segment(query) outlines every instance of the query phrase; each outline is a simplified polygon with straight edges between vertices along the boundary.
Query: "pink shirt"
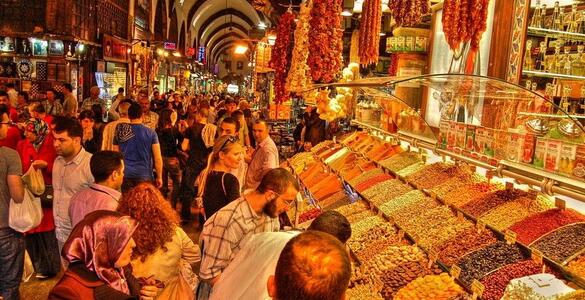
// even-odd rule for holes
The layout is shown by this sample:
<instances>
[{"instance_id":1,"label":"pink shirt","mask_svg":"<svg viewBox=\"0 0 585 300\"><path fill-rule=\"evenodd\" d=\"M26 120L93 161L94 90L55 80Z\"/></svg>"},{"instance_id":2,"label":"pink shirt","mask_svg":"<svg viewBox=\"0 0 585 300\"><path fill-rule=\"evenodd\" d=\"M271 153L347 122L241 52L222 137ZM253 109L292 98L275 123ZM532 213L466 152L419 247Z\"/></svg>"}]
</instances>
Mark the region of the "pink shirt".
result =
<instances>
[{"instance_id":1,"label":"pink shirt","mask_svg":"<svg viewBox=\"0 0 585 300\"><path fill-rule=\"evenodd\" d=\"M114 211L117 209L119 200L121 195L119 191L94 183L92 183L89 188L80 191L72 197L69 209L69 214L73 228L79 222L88 214L97 210L107 210Z\"/></svg>"}]
</instances>

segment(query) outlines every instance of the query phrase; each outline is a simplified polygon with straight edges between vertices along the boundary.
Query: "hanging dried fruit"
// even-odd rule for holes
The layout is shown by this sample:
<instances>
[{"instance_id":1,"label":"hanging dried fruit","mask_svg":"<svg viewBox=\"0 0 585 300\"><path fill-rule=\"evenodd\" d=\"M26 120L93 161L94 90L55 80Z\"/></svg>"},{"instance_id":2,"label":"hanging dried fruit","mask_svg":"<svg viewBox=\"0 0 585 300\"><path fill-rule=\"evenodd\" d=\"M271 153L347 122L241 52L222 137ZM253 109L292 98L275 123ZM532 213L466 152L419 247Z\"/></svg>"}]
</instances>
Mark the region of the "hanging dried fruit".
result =
<instances>
[{"instance_id":1,"label":"hanging dried fruit","mask_svg":"<svg viewBox=\"0 0 585 300\"><path fill-rule=\"evenodd\" d=\"M291 92L300 92L306 90L312 82L310 76L311 76L309 66L307 65L307 61L309 53L309 44L308 37L310 26L309 22L311 7L312 9L312 1L307 1L301 6L296 29L294 35L294 46L291 60L291 64L287 79L285 89Z\"/></svg>"},{"instance_id":2,"label":"hanging dried fruit","mask_svg":"<svg viewBox=\"0 0 585 300\"><path fill-rule=\"evenodd\" d=\"M374 64L378 62L379 50L379 44L382 13L381 5L381 0L365 0L363 4L363 11L360 25L359 46L359 52L360 64L365 66L370 64Z\"/></svg>"},{"instance_id":3,"label":"hanging dried fruit","mask_svg":"<svg viewBox=\"0 0 585 300\"><path fill-rule=\"evenodd\" d=\"M275 90L275 103L281 103L287 100L289 93L285 88L286 80L289 68L289 64L291 55L292 35L294 31L295 25L294 21L295 17L291 12L287 12L281 16L277 30L277 35L269 66L275 70L274 86Z\"/></svg>"},{"instance_id":4,"label":"hanging dried fruit","mask_svg":"<svg viewBox=\"0 0 585 300\"><path fill-rule=\"evenodd\" d=\"M341 20L342 0L314 0L311 12L309 38L309 53L307 62L311 70L311 74L313 81L324 83L329 83L335 80L336 75L342 70L342 38L343 32Z\"/></svg>"},{"instance_id":5,"label":"hanging dried fruit","mask_svg":"<svg viewBox=\"0 0 585 300\"><path fill-rule=\"evenodd\" d=\"M359 63L359 30L354 30L352 33L350 48L350 63Z\"/></svg>"},{"instance_id":6,"label":"hanging dried fruit","mask_svg":"<svg viewBox=\"0 0 585 300\"><path fill-rule=\"evenodd\" d=\"M388 6L394 19L396 20L397 26L410 26L415 25L421 23L422 19L424 15L429 13L429 4L428 0L389 0Z\"/></svg>"}]
</instances>

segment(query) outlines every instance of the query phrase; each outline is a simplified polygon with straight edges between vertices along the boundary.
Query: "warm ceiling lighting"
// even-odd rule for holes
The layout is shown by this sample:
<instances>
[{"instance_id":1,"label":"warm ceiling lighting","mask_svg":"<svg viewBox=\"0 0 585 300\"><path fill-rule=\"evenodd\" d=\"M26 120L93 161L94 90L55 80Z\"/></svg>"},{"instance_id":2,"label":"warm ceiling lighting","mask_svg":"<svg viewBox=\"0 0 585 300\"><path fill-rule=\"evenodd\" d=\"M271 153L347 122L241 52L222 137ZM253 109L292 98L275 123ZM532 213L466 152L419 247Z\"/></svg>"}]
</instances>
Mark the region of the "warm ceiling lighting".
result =
<instances>
[{"instance_id":1,"label":"warm ceiling lighting","mask_svg":"<svg viewBox=\"0 0 585 300\"><path fill-rule=\"evenodd\" d=\"M164 51L164 57L168 57L169 56L169 52L168 51Z\"/></svg>"},{"instance_id":2,"label":"warm ceiling lighting","mask_svg":"<svg viewBox=\"0 0 585 300\"><path fill-rule=\"evenodd\" d=\"M236 47L234 51L235 54L245 54L247 52L248 48L247 46L240 45L236 46Z\"/></svg>"},{"instance_id":3,"label":"warm ceiling lighting","mask_svg":"<svg viewBox=\"0 0 585 300\"><path fill-rule=\"evenodd\" d=\"M263 22L261 22L256 26L260 29L266 29L267 27L267 25Z\"/></svg>"},{"instance_id":4,"label":"warm ceiling lighting","mask_svg":"<svg viewBox=\"0 0 585 300\"><path fill-rule=\"evenodd\" d=\"M344 9L341 13L342 16L346 17L350 17L354 14L348 9Z\"/></svg>"},{"instance_id":5,"label":"warm ceiling lighting","mask_svg":"<svg viewBox=\"0 0 585 300\"><path fill-rule=\"evenodd\" d=\"M160 48L157 49L157 54L161 56L164 55L164 50Z\"/></svg>"},{"instance_id":6,"label":"warm ceiling lighting","mask_svg":"<svg viewBox=\"0 0 585 300\"><path fill-rule=\"evenodd\" d=\"M387 34L383 32L379 32L381 33L378 35L383 36L385 36Z\"/></svg>"},{"instance_id":7,"label":"warm ceiling lighting","mask_svg":"<svg viewBox=\"0 0 585 300\"><path fill-rule=\"evenodd\" d=\"M176 51L172 53L173 55L173 56L177 57L181 57L181 53L177 51Z\"/></svg>"}]
</instances>

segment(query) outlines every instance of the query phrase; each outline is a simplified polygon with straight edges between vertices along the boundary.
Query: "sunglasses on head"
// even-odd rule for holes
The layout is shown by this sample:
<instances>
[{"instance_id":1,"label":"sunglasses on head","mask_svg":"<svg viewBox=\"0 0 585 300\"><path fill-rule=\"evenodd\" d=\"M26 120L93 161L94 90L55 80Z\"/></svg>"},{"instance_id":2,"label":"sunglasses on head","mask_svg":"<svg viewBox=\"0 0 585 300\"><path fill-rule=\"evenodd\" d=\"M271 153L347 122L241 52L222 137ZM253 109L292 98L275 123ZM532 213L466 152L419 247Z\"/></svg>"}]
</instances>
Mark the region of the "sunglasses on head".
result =
<instances>
[{"instance_id":1,"label":"sunglasses on head","mask_svg":"<svg viewBox=\"0 0 585 300\"><path fill-rule=\"evenodd\" d=\"M238 137L234 136L228 136L223 143L220 148L222 150L223 150L225 146L226 146L228 142L231 143L235 143L239 141Z\"/></svg>"}]
</instances>

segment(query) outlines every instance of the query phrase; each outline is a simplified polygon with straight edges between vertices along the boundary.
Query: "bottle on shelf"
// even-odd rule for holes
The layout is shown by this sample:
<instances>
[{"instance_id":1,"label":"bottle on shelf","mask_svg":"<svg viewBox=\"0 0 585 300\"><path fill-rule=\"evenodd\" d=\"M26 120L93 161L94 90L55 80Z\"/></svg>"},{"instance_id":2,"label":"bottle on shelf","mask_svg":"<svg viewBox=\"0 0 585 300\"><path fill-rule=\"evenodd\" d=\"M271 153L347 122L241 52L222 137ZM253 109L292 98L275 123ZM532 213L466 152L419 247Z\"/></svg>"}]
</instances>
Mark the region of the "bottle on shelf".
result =
<instances>
[{"instance_id":1,"label":"bottle on shelf","mask_svg":"<svg viewBox=\"0 0 585 300\"><path fill-rule=\"evenodd\" d=\"M564 52L565 54L563 62L564 69L563 70L563 74L571 75L573 74L572 65L572 60L570 54L571 50L571 46L564 46Z\"/></svg>"},{"instance_id":2,"label":"bottle on shelf","mask_svg":"<svg viewBox=\"0 0 585 300\"><path fill-rule=\"evenodd\" d=\"M563 69L563 60L561 56L561 44L560 40L557 40L555 47L555 52L550 64L549 72L553 73L560 74Z\"/></svg>"},{"instance_id":3,"label":"bottle on shelf","mask_svg":"<svg viewBox=\"0 0 585 300\"><path fill-rule=\"evenodd\" d=\"M579 14L577 8L578 8L577 3L573 3L572 5L572 9L570 14L569 23L567 29L568 32L574 33L578 33L579 31Z\"/></svg>"},{"instance_id":4,"label":"bottle on shelf","mask_svg":"<svg viewBox=\"0 0 585 300\"><path fill-rule=\"evenodd\" d=\"M542 28L546 28L546 23L547 5L545 4L543 4L541 8L541 12L540 23L539 27Z\"/></svg>"},{"instance_id":5,"label":"bottle on shelf","mask_svg":"<svg viewBox=\"0 0 585 300\"><path fill-rule=\"evenodd\" d=\"M545 57L547 48L546 46L546 42L542 41L540 44L539 50L535 61L535 70L540 71L545 71L546 67Z\"/></svg>"},{"instance_id":6,"label":"bottle on shelf","mask_svg":"<svg viewBox=\"0 0 585 300\"><path fill-rule=\"evenodd\" d=\"M552 20L552 29L555 30L559 31L563 31L563 19L564 15L563 11L560 7L559 1L556 1L554 4Z\"/></svg>"},{"instance_id":7,"label":"bottle on shelf","mask_svg":"<svg viewBox=\"0 0 585 300\"><path fill-rule=\"evenodd\" d=\"M541 28L542 26L542 18L541 11L540 0L536 0L536 6L534 11L533 16L531 20L530 27L534 27Z\"/></svg>"},{"instance_id":8,"label":"bottle on shelf","mask_svg":"<svg viewBox=\"0 0 585 300\"><path fill-rule=\"evenodd\" d=\"M585 74L585 57L584 53L585 49L585 45L578 45L577 48L577 53L574 57L572 63L572 71L573 75L580 76L584 76Z\"/></svg>"},{"instance_id":9,"label":"bottle on shelf","mask_svg":"<svg viewBox=\"0 0 585 300\"><path fill-rule=\"evenodd\" d=\"M532 40L528 40L526 43L525 57L524 60L524 70L528 70L530 71L534 69L534 66L532 56Z\"/></svg>"},{"instance_id":10,"label":"bottle on shelf","mask_svg":"<svg viewBox=\"0 0 585 300\"><path fill-rule=\"evenodd\" d=\"M584 84L581 88L580 97L580 101L578 109L578 113L583 115L584 113L585 115L585 86Z\"/></svg>"}]
</instances>

